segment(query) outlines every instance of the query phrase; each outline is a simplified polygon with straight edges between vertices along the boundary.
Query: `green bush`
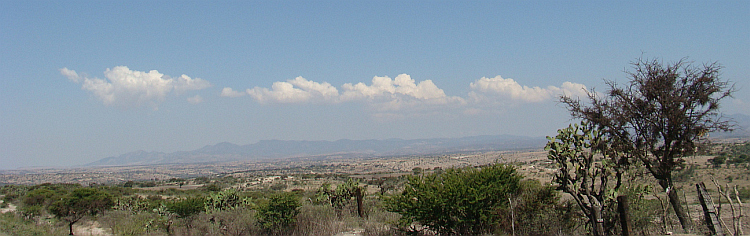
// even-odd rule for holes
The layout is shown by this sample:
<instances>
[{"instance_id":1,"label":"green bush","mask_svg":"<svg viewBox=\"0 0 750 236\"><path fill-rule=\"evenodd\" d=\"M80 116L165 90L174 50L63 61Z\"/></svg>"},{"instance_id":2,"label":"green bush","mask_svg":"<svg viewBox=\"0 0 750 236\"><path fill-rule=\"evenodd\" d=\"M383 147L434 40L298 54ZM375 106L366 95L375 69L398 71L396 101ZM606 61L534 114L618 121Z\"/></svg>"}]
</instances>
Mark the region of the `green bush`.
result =
<instances>
[{"instance_id":1,"label":"green bush","mask_svg":"<svg viewBox=\"0 0 750 236\"><path fill-rule=\"evenodd\" d=\"M23 205L30 206L39 206L47 204L51 199L52 196L55 195L55 192L49 189L43 188L39 188L31 191L27 192L22 201Z\"/></svg>"},{"instance_id":2,"label":"green bush","mask_svg":"<svg viewBox=\"0 0 750 236\"><path fill-rule=\"evenodd\" d=\"M496 164L477 168L448 169L441 174L426 174L422 176L409 176L403 192L386 199L386 208L390 211L402 214L400 222L402 226L408 226L413 223L417 222L440 234L459 235L491 233L498 220L497 210L505 207L508 202L507 197L516 192L519 187L519 182L522 178L511 165Z\"/></svg>"},{"instance_id":3,"label":"green bush","mask_svg":"<svg viewBox=\"0 0 750 236\"><path fill-rule=\"evenodd\" d=\"M203 212L205 208L205 199L201 197L187 197L189 198L168 202L166 206L166 210L181 219L184 224L188 234L192 234L190 232L194 225L193 224L199 213Z\"/></svg>"},{"instance_id":4,"label":"green bush","mask_svg":"<svg viewBox=\"0 0 750 236\"><path fill-rule=\"evenodd\" d=\"M273 194L268 199L268 201L260 203L257 208L257 215L258 223L262 229L269 233L276 234L281 234L287 231L295 225L300 205L297 195L292 193L282 192Z\"/></svg>"},{"instance_id":5,"label":"green bush","mask_svg":"<svg viewBox=\"0 0 750 236\"><path fill-rule=\"evenodd\" d=\"M205 205L205 211L208 213L229 210L239 207L247 206L249 203L249 199L241 197L236 189L227 189L219 192L212 193L207 197Z\"/></svg>"},{"instance_id":6,"label":"green bush","mask_svg":"<svg viewBox=\"0 0 750 236\"><path fill-rule=\"evenodd\" d=\"M187 218L196 215L201 212L205 209L205 200L200 197L188 197L190 198L182 199L178 200L167 203L167 211L176 214L178 218Z\"/></svg>"}]
</instances>

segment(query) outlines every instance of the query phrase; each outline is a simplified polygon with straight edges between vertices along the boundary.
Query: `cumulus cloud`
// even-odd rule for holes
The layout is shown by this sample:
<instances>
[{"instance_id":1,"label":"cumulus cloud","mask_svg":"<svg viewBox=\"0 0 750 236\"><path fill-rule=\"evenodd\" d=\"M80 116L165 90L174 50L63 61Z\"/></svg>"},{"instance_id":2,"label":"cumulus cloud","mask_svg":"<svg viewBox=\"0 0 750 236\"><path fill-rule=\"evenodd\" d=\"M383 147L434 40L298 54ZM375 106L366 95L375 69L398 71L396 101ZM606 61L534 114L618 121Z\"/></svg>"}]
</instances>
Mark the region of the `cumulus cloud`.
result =
<instances>
[{"instance_id":1,"label":"cumulus cloud","mask_svg":"<svg viewBox=\"0 0 750 236\"><path fill-rule=\"evenodd\" d=\"M297 103L316 102L335 101L338 97L338 90L330 84L325 82L321 83L310 81L302 77L297 77L297 78L283 82L274 82L270 90L267 88L255 87L246 91L248 95L249 95L261 103L273 102L280 103Z\"/></svg>"},{"instance_id":2,"label":"cumulus cloud","mask_svg":"<svg viewBox=\"0 0 750 236\"><path fill-rule=\"evenodd\" d=\"M201 90L210 87L211 85L209 82L198 78L193 79L188 76L184 74L177 78L173 80L174 82L174 88L177 93L182 93L186 91L193 90ZM167 76L164 76L168 79L171 79Z\"/></svg>"},{"instance_id":3,"label":"cumulus cloud","mask_svg":"<svg viewBox=\"0 0 750 236\"><path fill-rule=\"evenodd\" d=\"M339 89L326 82L316 82L300 77L282 82L274 82L270 88L256 87L249 89L244 93L236 91L231 88L224 88L221 95L225 97L238 97L247 94L260 103L331 103L354 102L365 102L380 110L395 110L422 105L443 105L451 103L461 103L465 101L461 98L448 96L430 80L425 80L418 83L407 74L402 74L393 79L389 77L373 77L371 85L360 82L356 84L348 83L342 85Z\"/></svg>"},{"instance_id":4,"label":"cumulus cloud","mask_svg":"<svg viewBox=\"0 0 750 236\"><path fill-rule=\"evenodd\" d=\"M443 90L439 88L430 80L425 80L418 83L407 74L400 74L394 79L387 77L373 77L371 86L361 83L353 84L349 83L342 85L342 90L341 101L350 101L365 100L371 102L374 106L380 110L398 110L406 108L418 108L425 105L433 106L438 105L460 104L464 103L464 99L459 97L451 96L447 96Z\"/></svg>"},{"instance_id":5,"label":"cumulus cloud","mask_svg":"<svg viewBox=\"0 0 750 236\"><path fill-rule=\"evenodd\" d=\"M173 91L178 94L191 90L200 90L211 86L209 82L198 78L193 79L186 75L181 76L176 78L172 78L161 73L156 70L152 70L147 72L131 70L127 67L123 66L118 66L110 69L106 69L104 73L106 79L92 78L77 75L76 71L65 68L60 69L61 74L67 77L70 81L82 84L82 89L91 93L106 105L120 106L125 107L137 107L145 104L149 104L155 108Z\"/></svg>"},{"instance_id":6,"label":"cumulus cloud","mask_svg":"<svg viewBox=\"0 0 750 236\"><path fill-rule=\"evenodd\" d=\"M470 83L470 87L473 91L468 95L473 99L478 101L485 100L497 100L497 98L514 101L533 103L554 100L560 95L575 96L586 96L587 89L585 85L571 82L564 82L561 87L552 86L548 86L544 88L535 86L533 87L522 85L512 79L505 79L500 76L489 78L484 77L474 82Z\"/></svg>"},{"instance_id":7,"label":"cumulus cloud","mask_svg":"<svg viewBox=\"0 0 750 236\"><path fill-rule=\"evenodd\" d=\"M337 103L360 102L365 104L379 114L407 111L426 114L437 109L447 108L468 115L479 114L488 108L497 107L507 107L506 104L535 103L551 101L562 95L578 97L586 96L587 90L586 85L570 82L564 82L559 86L533 87L525 86L512 79L506 79L499 76L492 78L483 77L469 84L471 91L465 96L449 96L431 80L416 81L407 74L401 74L393 78L386 76L374 76L370 82L346 83L337 88L326 82L316 82L300 77L285 81L274 82L270 88L260 87L254 87L243 92L227 87L222 90L221 97L238 97L248 95L260 103Z\"/></svg>"},{"instance_id":8,"label":"cumulus cloud","mask_svg":"<svg viewBox=\"0 0 750 236\"><path fill-rule=\"evenodd\" d=\"M342 95L342 99L347 100L352 100L364 98L371 99L381 97L389 97L395 95L401 95L418 99L426 100L429 99L438 99L447 97L442 89L440 89L430 80L421 81L418 85L408 74L400 74L394 79L387 77L374 77L372 80L372 85L369 86L363 83L358 83L354 85L348 83L343 85L342 88L344 91Z\"/></svg>"},{"instance_id":9,"label":"cumulus cloud","mask_svg":"<svg viewBox=\"0 0 750 236\"><path fill-rule=\"evenodd\" d=\"M246 95L246 94L247 93L243 92L236 91L229 87L226 87L222 89L220 96L225 97L240 97Z\"/></svg>"},{"instance_id":10,"label":"cumulus cloud","mask_svg":"<svg viewBox=\"0 0 750 236\"><path fill-rule=\"evenodd\" d=\"M80 76L74 71L66 68L61 68L63 69L60 69L61 74L65 76L71 81L77 83L79 83L81 80Z\"/></svg>"}]
</instances>

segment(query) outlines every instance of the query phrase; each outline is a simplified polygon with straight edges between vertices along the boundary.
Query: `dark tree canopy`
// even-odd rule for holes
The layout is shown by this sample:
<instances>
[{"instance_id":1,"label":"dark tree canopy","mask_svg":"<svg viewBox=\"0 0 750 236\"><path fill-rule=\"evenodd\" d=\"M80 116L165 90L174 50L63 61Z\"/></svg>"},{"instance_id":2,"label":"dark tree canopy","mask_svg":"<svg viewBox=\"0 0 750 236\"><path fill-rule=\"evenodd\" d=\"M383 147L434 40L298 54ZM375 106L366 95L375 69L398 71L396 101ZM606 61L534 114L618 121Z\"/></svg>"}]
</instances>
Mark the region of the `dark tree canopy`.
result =
<instances>
[{"instance_id":1,"label":"dark tree canopy","mask_svg":"<svg viewBox=\"0 0 750 236\"><path fill-rule=\"evenodd\" d=\"M560 101L567 106L573 117L580 118L598 126L611 137L614 147L643 164L669 194L670 201L684 229L689 225L687 215L681 208L677 194L673 191L672 172L684 162L683 158L694 154L697 150L697 144L714 131L731 131L734 125L720 115L719 110L721 100L731 96L734 91L733 86L719 78L721 67L717 62L696 66L684 59L672 64L664 64L657 60L640 59L632 63L632 69L627 72L630 79L629 83L622 87L611 81L606 81L610 88L604 97L600 97L594 92L589 93L589 102L585 103L575 98L563 96Z\"/></svg>"},{"instance_id":2,"label":"dark tree canopy","mask_svg":"<svg viewBox=\"0 0 750 236\"><path fill-rule=\"evenodd\" d=\"M78 188L56 201L51 203L48 209L50 213L68 222L69 224L70 235L73 235L72 225L81 219L86 216L98 214L110 208L115 204L112 196L105 192L94 188Z\"/></svg>"}]
</instances>

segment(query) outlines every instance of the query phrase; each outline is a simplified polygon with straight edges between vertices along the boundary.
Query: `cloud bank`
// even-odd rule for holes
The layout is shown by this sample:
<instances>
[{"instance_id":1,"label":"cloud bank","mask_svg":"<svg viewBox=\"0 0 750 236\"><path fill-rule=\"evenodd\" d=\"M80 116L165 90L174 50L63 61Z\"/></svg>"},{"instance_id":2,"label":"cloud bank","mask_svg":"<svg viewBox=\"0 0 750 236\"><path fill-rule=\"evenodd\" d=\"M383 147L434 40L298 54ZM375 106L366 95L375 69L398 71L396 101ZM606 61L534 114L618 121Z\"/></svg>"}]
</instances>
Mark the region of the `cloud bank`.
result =
<instances>
[{"instance_id":1,"label":"cloud bank","mask_svg":"<svg viewBox=\"0 0 750 236\"><path fill-rule=\"evenodd\" d=\"M177 95L193 90L201 90L212 86L209 82L199 78L192 78L186 75L182 75L176 78L171 77L160 73L156 70L152 70L147 72L130 70L127 66L118 66L111 69L106 69L104 73L106 79L90 78L79 75L76 71L65 68L60 69L60 73L65 76L72 82L82 84L82 90L86 90L92 94L106 105L125 107L138 107L144 105L149 105L156 109L159 103L163 102L170 93ZM200 95L187 100L192 103L198 103L202 101Z\"/></svg>"},{"instance_id":2,"label":"cloud bank","mask_svg":"<svg viewBox=\"0 0 750 236\"><path fill-rule=\"evenodd\" d=\"M498 105L547 102L556 100L560 95L564 95L577 97L586 96L587 91L586 85L570 82L564 82L561 86L533 87L525 86L512 79L505 79L500 76L489 78L483 77L469 84L471 90L465 97L455 96L449 96L431 80L417 82L407 74L400 74L394 78L374 76L370 84L360 83L346 83L337 88L326 82L316 82L300 77L286 81L274 82L270 88L255 87L244 92L237 91L225 86L220 95L224 97L239 97L248 95L261 104L278 103L330 103L363 102L380 111L392 111L408 109L425 109L438 106L465 107L473 113L477 113L479 107Z\"/></svg>"},{"instance_id":3,"label":"cloud bank","mask_svg":"<svg viewBox=\"0 0 750 236\"><path fill-rule=\"evenodd\" d=\"M401 74L393 78L386 76L374 76L369 83L347 83L336 87L327 82L317 82L301 77L272 83L270 88L257 86L243 91L224 86L219 96L233 98L247 96L262 104L320 104L361 103L378 113L399 112L429 112L447 108L458 108L466 114L478 114L487 109L494 109L523 104L543 103L556 100L561 95L576 97L584 97L588 91L585 85L572 82L565 82L558 86L551 85L544 87L522 85L516 80L499 76L491 78L483 77L468 84L470 91L464 96L449 96L431 80L417 81L407 74ZM60 69L60 73L72 82L80 84L82 89L87 91L107 106L134 107L149 105L156 109L169 95L179 96L189 91L206 89L211 86L209 82L199 78L192 78L186 75L171 77L153 70L147 72L131 70L123 65L109 69L104 72L105 79L87 77L67 68ZM205 99L197 94L185 99L192 104L202 103Z\"/></svg>"},{"instance_id":4,"label":"cloud bank","mask_svg":"<svg viewBox=\"0 0 750 236\"><path fill-rule=\"evenodd\" d=\"M300 77L285 81L274 82L270 88L257 87L241 92L228 87L222 88L221 97L239 97L248 95L261 104L278 103L328 103L365 102L380 110L398 110L403 108L427 105L436 105L459 104L464 103L464 98L448 96L430 80L425 80L418 83L407 74L401 74L394 78L374 76L370 85L361 82L356 84L348 83L342 85L340 89L326 82L316 82Z\"/></svg>"}]
</instances>

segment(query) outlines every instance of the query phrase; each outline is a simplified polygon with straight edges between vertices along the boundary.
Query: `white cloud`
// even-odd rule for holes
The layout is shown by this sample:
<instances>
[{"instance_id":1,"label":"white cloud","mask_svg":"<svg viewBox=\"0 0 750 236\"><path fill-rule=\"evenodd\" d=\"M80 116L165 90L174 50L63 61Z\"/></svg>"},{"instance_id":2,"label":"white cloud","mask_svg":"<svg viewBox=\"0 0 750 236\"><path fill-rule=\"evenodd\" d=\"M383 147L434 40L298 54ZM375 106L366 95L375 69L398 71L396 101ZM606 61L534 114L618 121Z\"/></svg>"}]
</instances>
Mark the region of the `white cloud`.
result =
<instances>
[{"instance_id":1,"label":"white cloud","mask_svg":"<svg viewBox=\"0 0 750 236\"><path fill-rule=\"evenodd\" d=\"M545 88L523 86L512 79L505 79L500 76L489 78L484 77L470 84L470 88L474 90L469 95L473 100L478 101L498 100L498 98L507 100L533 103L554 100L560 95L575 96L586 96L587 89L585 85L571 82L564 82L561 87L549 86Z\"/></svg>"},{"instance_id":2,"label":"white cloud","mask_svg":"<svg viewBox=\"0 0 750 236\"><path fill-rule=\"evenodd\" d=\"M500 76L489 78L484 77L469 84L471 90L467 96L449 96L431 80L416 81L407 74L400 74L394 78L374 76L369 84L362 82L356 83L345 83L338 89L330 84L325 82L320 83L300 77L291 80L274 82L270 88L258 87L247 89L245 93L237 91L227 87L222 90L221 96L228 97L239 97L247 94L260 103L331 103L362 102L377 113L398 112L422 113L426 114L437 109L460 109L454 111L468 115L479 114L488 108L495 111L494 107L507 107L506 104L530 103L536 103L555 100L559 95L576 96L586 96L587 89L585 85L571 82L564 82L561 86L531 87L522 85L512 79L505 79Z\"/></svg>"},{"instance_id":3,"label":"white cloud","mask_svg":"<svg viewBox=\"0 0 750 236\"><path fill-rule=\"evenodd\" d=\"M464 103L463 99L459 97L449 97L429 79L418 83L406 74L402 74L393 79L386 77L373 77L371 86L361 82L356 84L347 83L341 86L341 91L327 82L320 83L300 77L284 82L274 82L270 88L256 87L245 92L260 103L335 103L364 101L379 110L399 110L410 108L423 109L423 105L445 105L451 103ZM229 97L237 97L245 95L226 87L222 92L222 96Z\"/></svg>"},{"instance_id":4,"label":"white cloud","mask_svg":"<svg viewBox=\"0 0 750 236\"><path fill-rule=\"evenodd\" d=\"M319 83L307 80L302 77L297 77L297 78L283 82L274 82L270 91L268 88L255 87L247 90L247 95L248 94L259 102L262 103L272 102L281 103L299 103L314 102L335 101L338 97L338 90L327 82Z\"/></svg>"},{"instance_id":5,"label":"white cloud","mask_svg":"<svg viewBox=\"0 0 750 236\"><path fill-rule=\"evenodd\" d=\"M587 97L589 91L585 85L577 83L569 82L565 81L562 85L560 91L557 95L563 95L571 97Z\"/></svg>"},{"instance_id":6,"label":"white cloud","mask_svg":"<svg viewBox=\"0 0 750 236\"><path fill-rule=\"evenodd\" d=\"M156 70L152 70L148 72L130 70L127 66L118 66L111 69L106 69L104 73L106 79L81 77L75 71L64 68L60 69L61 73L71 81L77 83L82 83L82 89L88 91L100 100L106 105L120 106L125 107L137 107L146 104L148 104L156 108L160 102L164 101L167 95L174 90L178 94L191 90L200 90L209 87L210 83L199 78L192 79L185 74L175 79L160 73Z\"/></svg>"},{"instance_id":7,"label":"white cloud","mask_svg":"<svg viewBox=\"0 0 750 236\"><path fill-rule=\"evenodd\" d=\"M211 85L209 82L198 78L193 79L188 76L183 74L183 75L174 80L174 88L177 93L182 93L186 91L193 90L201 90L210 87ZM166 75L165 77L169 79Z\"/></svg>"},{"instance_id":8,"label":"white cloud","mask_svg":"<svg viewBox=\"0 0 750 236\"><path fill-rule=\"evenodd\" d=\"M77 83L79 83L81 80L80 76L74 71L66 68L61 68L63 69L60 69L61 74L65 76L71 81Z\"/></svg>"},{"instance_id":9,"label":"white cloud","mask_svg":"<svg viewBox=\"0 0 750 236\"><path fill-rule=\"evenodd\" d=\"M189 97L188 96L187 101L192 104L197 104L203 102L203 98L199 95L197 95L193 97Z\"/></svg>"},{"instance_id":10,"label":"white cloud","mask_svg":"<svg viewBox=\"0 0 750 236\"><path fill-rule=\"evenodd\" d=\"M387 77L374 77L370 86L360 82L354 85L349 83L342 85L342 90L341 101L348 101L366 100L379 110L423 109L427 106L463 104L465 99L459 97L447 96L443 90L439 88L430 80L426 80L416 83L408 74L400 74L394 79Z\"/></svg>"},{"instance_id":11,"label":"white cloud","mask_svg":"<svg viewBox=\"0 0 750 236\"><path fill-rule=\"evenodd\" d=\"M229 87L226 87L222 89L220 96L225 97L240 97L246 95L246 94L247 93L243 92L236 91Z\"/></svg>"},{"instance_id":12,"label":"white cloud","mask_svg":"<svg viewBox=\"0 0 750 236\"><path fill-rule=\"evenodd\" d=\"M432 99L439 99L447 97L442 89L440 89L430 80L421 81L420 83L416 84L414 80L407 74L400 74L393 80L388 77L374 77L370 86L360 83L353 85L349 83L343 85L342 88L344 91L342 95L342 100L353 100L365 98L373 99L380 97L389 97L395 95L402 95L413 98L425 100Z\"/></svg>"}]
</instances>

